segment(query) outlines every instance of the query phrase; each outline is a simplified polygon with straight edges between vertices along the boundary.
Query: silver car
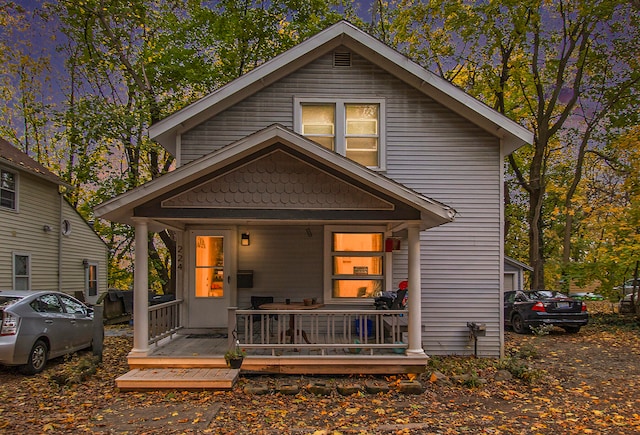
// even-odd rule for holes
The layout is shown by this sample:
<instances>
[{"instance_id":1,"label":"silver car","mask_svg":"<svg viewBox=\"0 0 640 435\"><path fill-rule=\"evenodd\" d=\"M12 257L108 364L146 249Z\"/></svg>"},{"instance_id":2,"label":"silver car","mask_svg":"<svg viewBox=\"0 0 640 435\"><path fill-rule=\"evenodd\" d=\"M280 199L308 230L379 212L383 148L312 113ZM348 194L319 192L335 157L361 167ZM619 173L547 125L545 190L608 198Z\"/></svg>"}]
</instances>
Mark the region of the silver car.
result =
<instances>
[{"instance_id":1,"label":"silver car","mask_svg":"<svg viewBox=\"0 0 640 435\"><path fill-rule=\"evenodd\" d=\"M93 311L83 303L65 293L50 291L0 290L0 315L1 319L0 342L0 365L19 365L24 374L34 374L44 370L47 360L92 346L93 334Z\"/></svg>"}]
</instances>

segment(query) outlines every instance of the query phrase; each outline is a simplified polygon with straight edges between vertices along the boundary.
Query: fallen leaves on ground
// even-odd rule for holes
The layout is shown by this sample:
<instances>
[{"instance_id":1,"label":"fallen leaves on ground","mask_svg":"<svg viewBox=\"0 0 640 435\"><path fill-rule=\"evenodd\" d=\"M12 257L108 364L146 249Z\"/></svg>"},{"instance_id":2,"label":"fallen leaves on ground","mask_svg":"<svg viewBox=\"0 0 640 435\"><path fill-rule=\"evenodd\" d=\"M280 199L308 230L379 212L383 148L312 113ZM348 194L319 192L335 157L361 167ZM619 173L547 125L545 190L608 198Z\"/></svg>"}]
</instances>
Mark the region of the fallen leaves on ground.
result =
<instances>
[{"instance_id":1,"label":"fallen leaves on ground","mask_svg":"<svg viewBox=\"0 0 640 435\"><path fill-rule=\"evenodd\" d=\"M94 373L73 382L59 382L59 373L72 372L89 353L79 353L70 358L51 361L44 372L27 378L12 368L0 368L0 432L57 434L72 433L123 433L158 434L181 433L241 434L245 433L338 435L343 434L589 434L619 434L640 433L640 330L636 324L596 321L574 335L556 329L546 336L506 334L506 352L517 364L511 368L527 370L537 375L496 382L492 377L500 366L496 360L468 357L433 357L431 368L451 377L471 373L462 384L439 385L429 371L417 378L427 387L421 395L400 394L394 390L376 395L361 393L345 397L334 392L329 396L314 396L303 387L295 397L274 393L258 396L244 393L243 385L258 382L273 386L284 380L304 387L316 381L334 385L338 382L363 382L369 378L349 377L264 376L243 376L233 391L177 391L121 392L115 388L115 378L127 372L126 357L132 345L130 337L106 337L102 362ZM376 378L393 385L408 377Z\"/></svg>"}]
</instances>

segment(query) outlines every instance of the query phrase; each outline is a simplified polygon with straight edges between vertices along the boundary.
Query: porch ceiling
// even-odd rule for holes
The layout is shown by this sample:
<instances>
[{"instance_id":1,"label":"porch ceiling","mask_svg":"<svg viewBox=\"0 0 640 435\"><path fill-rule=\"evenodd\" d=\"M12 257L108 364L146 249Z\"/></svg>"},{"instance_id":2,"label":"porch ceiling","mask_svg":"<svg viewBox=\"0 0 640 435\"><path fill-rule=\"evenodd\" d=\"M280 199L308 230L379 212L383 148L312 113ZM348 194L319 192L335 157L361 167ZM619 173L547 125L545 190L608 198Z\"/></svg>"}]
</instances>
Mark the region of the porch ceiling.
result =
<instances>
[{"instance_id":1,"label":"porch ceiling","mask_svg":"<svg viewBox=\"0 0 640 435\"><path fill-rule=\"evenodd\" d=\"M274 125L177 169L172 172L100 205L95 210L97 216L114 221L132 223L136 217L149 219L156 222L172 222L178 228L185 222L258 221L375 222L379 223L418 222L423 230L454 220L454 210L324 148L313 142L279 125Z\"/></svg>"}]
</instances>

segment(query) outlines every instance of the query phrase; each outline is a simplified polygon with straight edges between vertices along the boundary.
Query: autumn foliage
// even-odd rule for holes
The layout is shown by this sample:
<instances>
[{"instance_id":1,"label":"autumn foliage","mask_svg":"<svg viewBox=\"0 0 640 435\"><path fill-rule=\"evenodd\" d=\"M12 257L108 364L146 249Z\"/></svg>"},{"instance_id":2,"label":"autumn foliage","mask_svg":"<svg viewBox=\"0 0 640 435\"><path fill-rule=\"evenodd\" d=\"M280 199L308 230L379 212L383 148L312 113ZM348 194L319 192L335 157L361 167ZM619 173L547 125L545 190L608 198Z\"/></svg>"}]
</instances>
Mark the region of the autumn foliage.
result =
<instances>
[{"instance_id":1,"label":"autumn foliage","mask_svg":"<svg viewBox=\"0 0 640 435\"><path fill-rule=\"evenodd\" d=\"M119 392L113 379L127 371L126 356L131 346L131 338L122 336L107 336L105 343L105 354L94 373L86 370L92 357L88 352L50 362L45 371L37 376L25 377L13 368L0 369L0 433L120 433L151 434L184 433L241 434L245 433L360 434L431 434L487 433L496 434L627 434L640 432L640 328L636 319L609 314L593 316L592 322L578 334L567 334L558 328L546 336L506 334L506 356L500 360L457 356L432 358L426 373L412 378L425 386L422 394L401 394L396 387L407 377L379 377L374 380L390 385L387 392L372 394L361 392L348 396L340 395L334 387L342 382L352 385L370 382L373 378L357 377L242 376L232 391L175 391ZM276 393L276 387L283 382L301 387L296 395ZM266 395L247 394L245 386L263 383L270 389ZM307 388L316 382L331 387L329 395L315 395ZM506 379L497 375L510 372Z\"/></svg>"}]
</instances>

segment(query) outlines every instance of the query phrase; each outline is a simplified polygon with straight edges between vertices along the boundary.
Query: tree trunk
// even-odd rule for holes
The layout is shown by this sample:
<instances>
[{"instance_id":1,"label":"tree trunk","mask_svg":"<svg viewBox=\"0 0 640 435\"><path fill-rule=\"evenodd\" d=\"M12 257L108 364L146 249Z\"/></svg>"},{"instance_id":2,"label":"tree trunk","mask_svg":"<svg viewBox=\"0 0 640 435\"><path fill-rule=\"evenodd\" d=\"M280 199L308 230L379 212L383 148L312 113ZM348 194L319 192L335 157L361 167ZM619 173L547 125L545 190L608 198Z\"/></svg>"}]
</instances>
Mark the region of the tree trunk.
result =
<instances>
[{"instance_id":1,"label":"tree trunk","mask_svg":"<svg viewBox=\"0 0 640 435\"><path fill-rule=\"evenodd\" d=\"M534 140L535 146L535 150L529 172L529 196L530 196L528 217L529 225L529 241L530 239L529 254L530 264L533 268L531 289L545 289L544 268L544 249L543 226L542 214L545 195L544 168L545 152L547 143L542 135Z\"/></svg>"}]
</instances>

